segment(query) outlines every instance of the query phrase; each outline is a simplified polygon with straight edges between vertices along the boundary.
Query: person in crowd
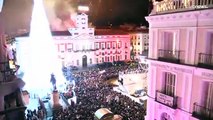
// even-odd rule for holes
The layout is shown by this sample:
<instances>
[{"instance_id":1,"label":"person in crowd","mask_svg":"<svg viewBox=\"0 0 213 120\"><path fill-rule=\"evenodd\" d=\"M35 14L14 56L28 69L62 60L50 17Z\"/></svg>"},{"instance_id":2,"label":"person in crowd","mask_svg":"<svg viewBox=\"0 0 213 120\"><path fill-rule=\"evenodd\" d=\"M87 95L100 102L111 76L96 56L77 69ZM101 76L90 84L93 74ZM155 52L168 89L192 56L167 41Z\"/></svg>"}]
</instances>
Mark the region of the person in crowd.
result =
<instances>
[{"instance_id":1,"label":"person in crowd","mask_svg":"<svg viewBox=\"0 0 213 120\"><path fill-rule=\"evenodd\" d=\"M106 67L97 67L91 68L85 71L65 71L70 73L74 77L72 78L75 82L75 83L74 87L62 94L67 100L73 97L76 97L76 103L73 103L66 108L62 109L54 109L53 112L53 120L94 120L94 114L98 109L103 108L108 108L112 113L120 115L123 117L123 120L144 120L145 112L146 111L144 107L130 98L124 95L113 90L113 86L110 85L105 81L112 78L117 78L120 72L127 74L130 73L141 73L144 71L140 69L139 70L137 65L133 66L132 66L125 64L125 65ZM104 74L99 72L102 71L105 70Z\"/></svg>"}]
</instances>

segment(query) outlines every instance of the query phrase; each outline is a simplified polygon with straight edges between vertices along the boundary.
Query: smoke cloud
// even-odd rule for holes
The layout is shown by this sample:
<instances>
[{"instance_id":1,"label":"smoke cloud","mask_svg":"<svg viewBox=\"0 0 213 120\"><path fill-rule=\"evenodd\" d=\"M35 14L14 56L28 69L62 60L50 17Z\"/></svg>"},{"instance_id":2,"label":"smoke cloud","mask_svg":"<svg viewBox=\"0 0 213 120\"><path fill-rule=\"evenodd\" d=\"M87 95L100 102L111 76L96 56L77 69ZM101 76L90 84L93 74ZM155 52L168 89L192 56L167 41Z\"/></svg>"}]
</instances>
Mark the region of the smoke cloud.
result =
<instances>
[{"instance_id":1,"label":"smoke cloud","mask_svg":"<svg viewBox=\"0 0 213 120\"><path fill-rule=\"evenodd\" d=\"M1 21L4 26L1 26L4 32L8 34L12 34L16 33L19 29L24 29L29 30L31 18L32 13L32 9L33 1L31 0L4 0L3 9L2 7L2 12L0 13L0 17Z\"/></svg>"},{"instance_id":2,"label":"smoke cloud","mask_svg":"<svg viewBox=\"0 0 213 120\"><path fill-rule=\"evenodd\" d=\"M45 7L49 21L51 28L54 31L63 31L68 29L69 28L75 27L76 25L75 19L74 19L77 13L77 1L75 0L46 0L44 1Z\"/></svg>"}]
</instances>

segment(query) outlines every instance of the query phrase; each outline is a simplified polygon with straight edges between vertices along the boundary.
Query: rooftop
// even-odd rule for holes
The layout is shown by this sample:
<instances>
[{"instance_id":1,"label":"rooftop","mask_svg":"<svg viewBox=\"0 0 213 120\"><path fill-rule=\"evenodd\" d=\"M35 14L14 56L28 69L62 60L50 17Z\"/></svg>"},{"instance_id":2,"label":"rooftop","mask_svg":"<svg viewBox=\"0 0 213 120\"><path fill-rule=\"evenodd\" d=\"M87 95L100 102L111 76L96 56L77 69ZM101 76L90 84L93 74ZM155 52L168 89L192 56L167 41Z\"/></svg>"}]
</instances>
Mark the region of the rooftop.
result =
<instances>
[{"instance_id":1,"label":"rooftop","mask_svg":"<svg viewBox=\"0 0 213 120\"><path fill-rule=\"evenodd\" d=\"M95 35L128 35L128 32L124 31L120 29L111 29L107 28L109 29L95 29Z\"/></svg>"},{"instance_id":2,"label":"rooftop","mask_svg":"<svg viewBox=\"0 0 213 120\"><path fill-rule=\"evenodd\" d=\"M129 33L149 33L149 29L135 29L133 30L128 30Z\"/></svg>"}]
</instances>

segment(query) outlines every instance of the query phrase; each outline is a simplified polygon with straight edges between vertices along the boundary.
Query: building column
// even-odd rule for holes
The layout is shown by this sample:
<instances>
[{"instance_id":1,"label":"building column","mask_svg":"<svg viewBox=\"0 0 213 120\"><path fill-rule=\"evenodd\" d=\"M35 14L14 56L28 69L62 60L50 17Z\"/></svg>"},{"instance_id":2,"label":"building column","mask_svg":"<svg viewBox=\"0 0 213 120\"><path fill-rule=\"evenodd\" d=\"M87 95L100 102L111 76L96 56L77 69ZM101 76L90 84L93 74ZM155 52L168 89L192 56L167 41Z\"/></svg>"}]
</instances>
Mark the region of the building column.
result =
<instances>
[{"instance_id":1,"label":"building column","mask_svg":"<svg viewBox=\"0 0 213 120\"><path fill-rule=\"evenodd\" d=\"M155 100L154 99L149 97L147 100L147 108L146 113L145 120L155 120Z\"/></svg>"}]
</instances>

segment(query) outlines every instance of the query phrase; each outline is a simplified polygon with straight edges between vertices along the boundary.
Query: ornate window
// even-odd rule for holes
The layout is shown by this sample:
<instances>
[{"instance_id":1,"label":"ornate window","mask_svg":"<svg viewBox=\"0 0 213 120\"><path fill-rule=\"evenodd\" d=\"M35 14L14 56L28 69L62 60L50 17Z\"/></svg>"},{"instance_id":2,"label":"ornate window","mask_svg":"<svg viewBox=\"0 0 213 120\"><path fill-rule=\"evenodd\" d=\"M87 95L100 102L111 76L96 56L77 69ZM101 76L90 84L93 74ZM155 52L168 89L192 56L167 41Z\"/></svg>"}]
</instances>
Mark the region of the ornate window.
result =
<instances>
[{"instance_id":1,"label":"ornate window","mask_svg":"<svg viewBox=\"0 0 213 120\"><path fill-rule=\"evenodd\" d=\"M116 46L116 43L114 41L113 44L113 50Z\"/></svg>"},{"instance_id":2,"label":"ornate window","mask_svg":"<svg viewBox=\"0 0 213 120\"><path fill-rule=\"evenodd\" d=\"M72 45L73 44L69 43L67 45L67 51L70 52L72 51Z\"/></svg>"},{"instance_id":3,"label":"ornate window","mask_svg":"<svg viewBox=\"0 0 213 120\"><path fill-rule=\"evenodd\" d=\"M98 58L96 58L96 62L98 65L99 61Z\"/></svg>"},{"instance_id":4,"label":"ornate window","mask_svg":"<svg viewBox=\"0 0 213 120\"><path fill-rule=\"evenodd\" d=\"M164 91L166 95L173 96L175 95L175 85L176 75L169 72L165 72L164 75Z\"/></svg>"},{"instance_id":5,"label":"ornate window","mask_svg":"<svg viewBox=\"0 0 213 120\"><path fill-rule=\"evenodd\" d=\"M77 60L77 66L79 66L79 60Z\"/></svg>"},{"instance_id":6,"label":"ornate window","mask_svg":"<svg viewBox=\"0 0 213 120\"><path fill-rule=\"evenodd\" d=\"M121 47L121 42L119 42L121 41L117 42L118 49L119 48Z\"/></svg>"},{"instance_id":7,"label":"ornate window","mask_svg":"<svg viewBox=\"0 0 213 120\"><path fill-rule=\"evenodd\" d=\"M63 53L65 50L65 44L61 43L63 44L59 44L59 48L61 53Z\"/></svg>"},{"instance_id":8,"label":"ornate window","mask_svg":"<svg viewBox=\"0 0 213 120\"><path fill-rule=\"evenodd\" d=\"M109 50L110 46L110 43L107 43L107 47Z\"/></svg>"},{"instance_id":9,"label":"ornate window","mask_svg":"<svg viewBox=\"0 0 213 120\"><path fill-rule=\"evenodd\" d=\"M213 33L211 32L210 31L207 35L206 44L206 54L208 54L213 55ZM213 60L212 59L212 61L213 61Z\"/></svg>"},{"instance_id":10,"label":"ornate window","mask_svg":"<svg viewBox=\"0 0 213 120\"><path fill-rule=\"evenodd\" d=\"M90 64L92 64L92 59L90 57Z\"/></svg>"},{"instance_id":11,"label":"ornate window","mask_svg":"<svg viewBox=\"0 0 213 120\"><path fill-rule=\"evenodd\" d=\"M95 49L99 49L99 43L95 43Z\"/></svg>"},{"instance_id":12,"label":"ornate window","mask_svg":"<svg viewBox=\"0 0 213 120\"><path fill-rule=\"evenodd\" d=\"M203 106L208 109L211 110L213 110L213 83L208 81L204 81L202 84L202 93L206 93L200 96L202 96L201 100L201 104L203 104L200 106ZM207 110L206 110L205 112L212 112Z\"/></svg>"},{"instance_id":13,"label":"ornate window","mask_svg":"<svg viewBox=\"0 0 213 120\"><path fill-rule=\"evenodd\" d=\"M101 48L104 49L105 49L105 43L101 43Z\"/></svg>"}]
</instances>

